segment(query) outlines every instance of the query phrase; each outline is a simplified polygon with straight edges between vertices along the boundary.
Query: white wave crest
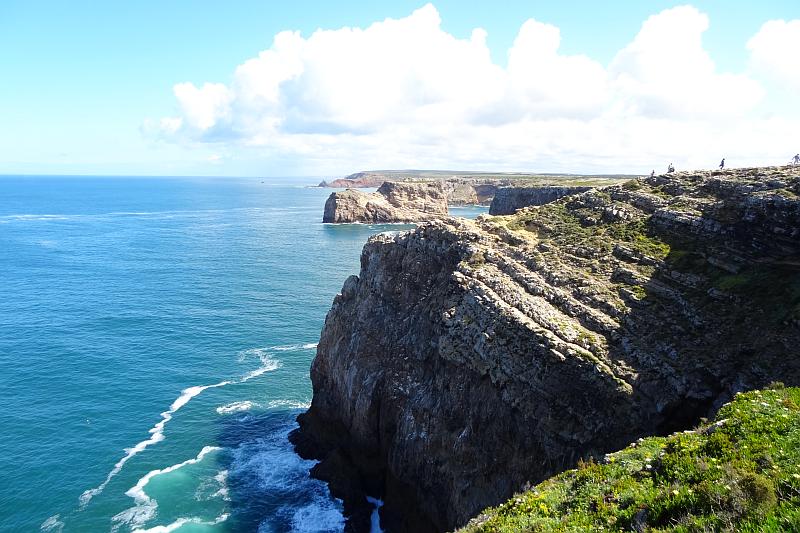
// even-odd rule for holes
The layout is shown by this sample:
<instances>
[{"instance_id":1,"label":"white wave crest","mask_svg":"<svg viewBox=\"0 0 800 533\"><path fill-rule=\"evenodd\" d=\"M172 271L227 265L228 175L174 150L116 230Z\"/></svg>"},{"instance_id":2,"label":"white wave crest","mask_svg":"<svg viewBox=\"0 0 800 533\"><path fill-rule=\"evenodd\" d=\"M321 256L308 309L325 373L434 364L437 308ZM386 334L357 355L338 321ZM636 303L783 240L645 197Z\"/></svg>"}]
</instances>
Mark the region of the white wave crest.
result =
<instances>
[{"instance_id":1,"label":"white wave crest","mask_svg":"<svg viewBox=\"0 0 800 533\"><path fill-rule=\"evenodd\" d=\"M154 427L149 430L151 437L138 443L134 447L125 449L126 454L116 463L105 479L98 487L84 491L80 497L81 510L90 502L92 498L100 494L108 484L122 469L127 461L150 446L164 440L164 429L166 425L172 418L175 412L185 405L193 398L205 390L212 388L222 387L231 383L231 381L223 381L215 384L200 386L195 386L184 389L179 397L173 402L168 410L161 413L161 420Z\"/></svg>"},{"instance_id":2,"label":"white wave crest","mask_svg":"<svg viewBox=\"0 0 800 533\"><path fill-rule=\"evenodd\" d=\"M280 399L278 400L272 400L268 402L267 407L271 409L277 408L284 407L292 409L309 409L311 404L310 401L304 401L292 400Z\"/></svg>"},{"instance_id":3,"label":"white wave crest","mask_svg":"<svg viewBox=\"0 0 800 533\"><path fill-rule=\"evenodd\" d=\"M40 530L44 532L48 532L52 531L57 533L61 533L65 525L60 519L60 515L56 514L46 519L40 526Z\"/></svg>"},{"instance_id":4,"label":"white wave crest","mask_svg":"<svg viewBox=\"0 0 800 533\"><path fill-rule=\"evenodd\" d=\"M243 361L249 358L254 357L258 358L261 363L260 367L246 374L239 382L246 382L267 372L273 371L280 368L281 364L279 360L273 358L269 352L274 348L266 348L256 348L245 350L239 353L239 360Z\"/></svg>"},{"instance_id":5,"label":"white wave crest","mask_svg":"<svg viewBox=\"0 0 800 533\"><path fill-rule=\"evenodd\" d=\"M256 348L239 352L239 360L242 361L253 356L257 357L261 362L261 366L254 370L249 372L236 381L227 380L209 385L194 386L184 389L168 410L161 413L161 420L148 431L152 436L130 448L126 448L124 456L116 463L103 482L97 487L84 491L79 498L80 509L84 509L93 498L102 493L108 484L122 469L129 460L150 446L164 440L164 429L175 413L192 399L207 389L222 387L232 384L246 382L267 372L273 371L281 367L281 362L271 357L269 353L270 348Z\"/></svg>"},{"instance_id":6,"label":"white wave crest","mask_svg":"<svg viewBox=\"0 0 800 533\"><path fill-rule=\"evenodd\" d=\"M297 351L308 350L313 349L317 347L317 343L302 343L304 344L299 344L279 345L267 348L264 350L271 350L280 352L287 351Z\"/></svg>"},{"instance_id":7,"label":"white wave crest","mask_svg":"<svg viewBox=\"0 0 800 533\"><path fill-rule=\"evenodd\" d=\"M132 532L135 533L170 533L188 524L208 526L213 526L221 523L227 520L230 515L226 513L219 516L214 521L205 521L199 518L181 518L165 526L156 526L152 528L144 529L137 529Z\"/></svg>"},{"instance_id":8,"label":"white wave crest","mask_svg":"<svg viewBox=\"0 0 800 533\"><path fill-rule=\"evenodd\" d=\"M195 457L165 468L150 471L146 475L139 479L136 485L124 493L134 499L135 506L119 513L112 518L113 522L130 524L132 528L138 528L146 522L154 517L158 506L157 502L148 496L145 490L146 485L156 476L169 473L188 465L199 463L207 454L220 450L222 448L211 446L205 446Z\"/></svg>"},{"instance_id":9,"label":"white wave crest","mask_svg":"<svg viewBox=\"0 0 800 533\"><path fill-rule=\"evenodd\" d=\"M216 408L216 412L221 415L231 414L237 412L247 411L254 407L259 405L251 401L248 400L244 401L239 401L230 403Z\"/></svg>"},{"instance_id":10,"label":"white wave crest","mask_svg":"<svg viewBox=\"0 0 800 533\"><path fill-rule=\"evenodd\" d=\"M216 492L212 494L212 498L220 497L224 500L228 501L230 500L228 488L227 484L227 480L229 472L228 470L222 470L214 476L214 480L219 484L220 488Z\"/></svg>"},{"instance_id":11,"label":"white wave crest","mask_svg":"<svg viewBox=\"0 0 800 533\"><path fill-rule=\"evenodd\" d=\"M309 504L301 507L295 510L291 519L292 529L293 533L305 533L338 532L343 530L345 521L342 513L332 502L319 498Z\"/></svg>"}]
</instances>

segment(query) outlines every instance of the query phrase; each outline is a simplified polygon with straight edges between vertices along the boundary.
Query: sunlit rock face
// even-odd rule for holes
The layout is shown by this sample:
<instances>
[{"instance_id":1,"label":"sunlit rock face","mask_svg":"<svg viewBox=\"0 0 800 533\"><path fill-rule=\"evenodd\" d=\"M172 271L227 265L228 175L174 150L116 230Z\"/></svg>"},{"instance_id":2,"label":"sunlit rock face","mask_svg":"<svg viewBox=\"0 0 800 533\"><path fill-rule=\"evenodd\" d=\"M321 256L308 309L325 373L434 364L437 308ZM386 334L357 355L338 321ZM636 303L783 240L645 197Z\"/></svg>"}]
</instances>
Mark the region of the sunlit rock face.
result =
<instances>
[{"instance_id":1,"label":"sunlit rock face","mask_svg":"<svg viewBox=\"0 0 800 533\"><path fill-rule=\"evenodd\" d=\"M440 182L425 182L421 183L405 182L384 182L375 193L366 193L353 189L332 193L326 202L323 219L325 223L388 223L429 221L448 215L446 194Z\"/></svg>"},{"instance_id":2,"label":"sunlit rock face","mask_svg":"<svg viewBox=\"0 0 800 533\"><path fill-rule=\"evenodd\" d=\"M505 217L481 217L476 221L442 219L399 234L374 236L363 249L360 275L347 278L327 317L312 368L313 402L292 438L301 454L322 459L314 473L329 482L354 518L365 493L384 499L381 515L389 531L441 531L460 526L485 507L502 502L529 482L535 482L573 465L580 458L617 450L638 437L689 428L738 392L780 380L789 385L800 385L800 169L778 167L671 174L644 178L567 197ZM353 520L349 527L358 530L366 521Z\"/></svg>"}]
</instances>

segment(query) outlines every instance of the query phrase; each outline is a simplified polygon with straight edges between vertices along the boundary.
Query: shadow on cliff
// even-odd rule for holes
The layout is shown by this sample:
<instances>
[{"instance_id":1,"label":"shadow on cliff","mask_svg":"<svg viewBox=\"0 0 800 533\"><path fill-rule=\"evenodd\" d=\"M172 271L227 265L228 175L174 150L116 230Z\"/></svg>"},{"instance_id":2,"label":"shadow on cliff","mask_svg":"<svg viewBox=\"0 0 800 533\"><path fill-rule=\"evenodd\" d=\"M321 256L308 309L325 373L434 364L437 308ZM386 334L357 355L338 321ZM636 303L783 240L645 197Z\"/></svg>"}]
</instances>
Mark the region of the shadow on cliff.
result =
<instances>
[{"instance_id":1,"label":"shadow on cliff","mask_svg":"<svg viewBox=\"0 0 800 533\"><path fill-rule=\"evenodd\" d=\"M783 248L780 254L767 242L760 242L751 235L749 241L737 237L735 230L728 238L711 239L678 237L654 226L651 218L647 230L669 246L669 252L646 282L632 288L626 302L631 310L623 322L622 333L624 342L616 343L608 355L613 360L623 360L639 374L633 385L635 402L648 413L654 426L633 429L641 436L651 433L664 435L696 426L702 418L709 418L737 392L766 387L770 382L781 381L793 386L800 385L800 359L792 355L800 343L800 256L797 249Z\"/></svg>"}]
</instances>

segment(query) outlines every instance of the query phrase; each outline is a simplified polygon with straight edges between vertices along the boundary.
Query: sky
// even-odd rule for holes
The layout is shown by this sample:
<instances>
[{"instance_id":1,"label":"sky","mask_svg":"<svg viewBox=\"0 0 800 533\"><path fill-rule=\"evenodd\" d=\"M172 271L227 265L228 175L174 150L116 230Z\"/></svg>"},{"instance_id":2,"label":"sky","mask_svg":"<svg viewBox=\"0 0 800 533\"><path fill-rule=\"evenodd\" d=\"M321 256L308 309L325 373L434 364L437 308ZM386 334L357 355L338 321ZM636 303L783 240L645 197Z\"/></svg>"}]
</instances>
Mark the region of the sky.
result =
<instances>
[{"instance_id":1,"label":"sky","mask_svg":"<svg viewBox=\"0 0 800 533\"><path fill-rule=\"evenodd\" d=\"M238 176L339 176L360 170L397 168L590 173L641 173L664 170L671 161L679 168L713 168L723 156L731 166L785 164L800 148L800 3L796 0L662 2L658 1L494 1L262 1L144 0L132 2L5 0L0 3L0 174L201 175Z\"/></svg>"}]
</instances>

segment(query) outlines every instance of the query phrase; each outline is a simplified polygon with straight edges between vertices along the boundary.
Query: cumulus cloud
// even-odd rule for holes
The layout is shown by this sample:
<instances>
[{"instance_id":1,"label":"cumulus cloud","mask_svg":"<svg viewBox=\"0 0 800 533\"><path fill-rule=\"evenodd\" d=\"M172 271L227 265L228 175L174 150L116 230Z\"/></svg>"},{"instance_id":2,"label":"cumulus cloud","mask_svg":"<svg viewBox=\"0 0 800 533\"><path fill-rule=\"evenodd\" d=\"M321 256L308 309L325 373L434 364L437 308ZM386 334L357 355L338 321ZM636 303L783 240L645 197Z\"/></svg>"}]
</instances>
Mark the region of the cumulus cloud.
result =
<instances>
[{"instance_id":1,"label":"cumulus cloud","mask_svg":"<svg viewBox=\"0 0 800 533\"><path fill-rule=\"evenodd\" d=\"M628 112L655 117L692 117L746 112L762 99L763 91L758 83L744 75L722 74L716 72L714 63L702 44L702 35L709 27L708 17L692 6L682 6L664 11L647 19L633 41L617 54L609 69L614 79L617 98Z\"/></svg>"},{"instance_id":2,"label":"cumulus cloud","mask_svg":"<svg viewBox=\"0 0 800 533\"><path fill-rule=\"evenodd\" d=\"M742 165L772 156L776 140L793 126L779 120L766 127L755 118L744 118L765 97L761 84L744 74L719 72L701 40L710 23L707 16L689 5L670 9L647 18L635 38L606 66L584 55L562 54L560 29L533 19L524 22L508 54L506 66L492 61L484 29L475 29L469 38L458 38L442 30L439 12L430 3L404 18L379 21L368 27L318 30L305 39L298 31L277 33L270 48L237 67L230 83L176 84L177 116L147 122L144 129L150 135L192 143L223 143L258 150L267 159L301 158L310 172L341 172L372 167L455 167L573 171L635 171L665 160L702 166L731 150L742 150ZM796 21L768 23L748 44L753 59L776 72L798 74L797 64L774 66L779 49L798 49ZM754 131L766 134L754 139Z\"/></svg>"},{"instance_id":3,"label":"cumulus cloud","mask_svg":"<svg viewBox=\"0 0 800 533\"><path fill-rule=\"evenodd\" d=\"M777 20L772 20L765 23L756 34L747 42L747 48L751 55L751 60L755 68L763 71L778 81L789 85L796 90L800 90L800 19L791 21Z\"/></svg>"}]
</instances>

